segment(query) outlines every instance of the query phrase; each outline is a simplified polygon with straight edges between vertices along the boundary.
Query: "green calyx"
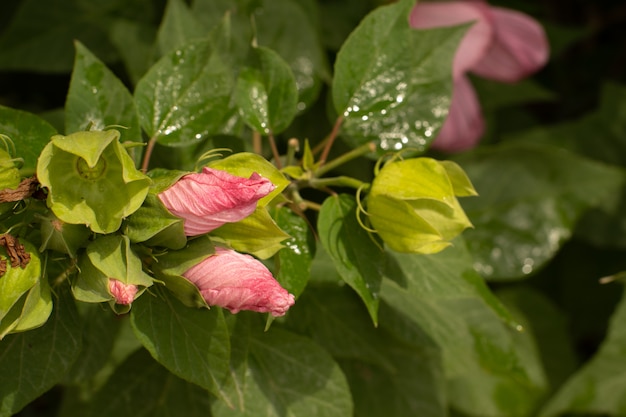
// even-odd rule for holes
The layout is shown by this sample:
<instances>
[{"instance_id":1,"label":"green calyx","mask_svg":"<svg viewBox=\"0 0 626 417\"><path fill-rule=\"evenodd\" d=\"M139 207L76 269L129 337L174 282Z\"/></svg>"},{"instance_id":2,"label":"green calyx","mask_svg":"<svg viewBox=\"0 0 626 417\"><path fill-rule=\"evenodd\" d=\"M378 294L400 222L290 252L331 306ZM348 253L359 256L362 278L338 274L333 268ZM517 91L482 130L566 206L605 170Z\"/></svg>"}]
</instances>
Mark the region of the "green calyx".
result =
<instances>
[{"instance_id":1,"label":"green calyx","mask_svg":"<svg viewBox=\"0 0 626 417\"><path fill-rule=\"evenodd\" d=\"M373 182L367 200L367 212L372 225L376 231L391 249L399 252L420 253L436 253L450 245L450 240L472 225L459 203L456 197L476 195L474 188L462 169L455 163L448 161L441 162L430 158L415 158L387 163L380 171Z\"/></svg>"},{"instance_id":2,"label":"green calyx","mask_svg":"<svg viewBox=\"0 0 626 417\"><path fill-rule=\"evenodd\" d=\"M58 135L53 136L42 152L37 165L37 176L42 185L48 188L48 205L57 217L64 222L72 224L85 224L95 233L112 233L119 228L123 219L137 210L145 199L151 182L149 178L136 169L124 146L119 142L120 134L117 130L97 131L77 132L66 136Z\"/></svg>"}]
</instances>

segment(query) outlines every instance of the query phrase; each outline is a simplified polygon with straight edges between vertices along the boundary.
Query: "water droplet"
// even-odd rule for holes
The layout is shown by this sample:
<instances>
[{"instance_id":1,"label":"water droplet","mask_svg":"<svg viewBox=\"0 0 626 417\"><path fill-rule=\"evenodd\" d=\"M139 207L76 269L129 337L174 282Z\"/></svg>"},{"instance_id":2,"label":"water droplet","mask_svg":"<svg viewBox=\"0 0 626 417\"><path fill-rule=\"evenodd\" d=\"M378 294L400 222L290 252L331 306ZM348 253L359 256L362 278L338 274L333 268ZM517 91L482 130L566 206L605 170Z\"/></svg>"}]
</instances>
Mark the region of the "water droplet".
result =
<instances>
[{"instance_id":1,"label":"water droplet","mask_svg":"<svg viewBox=\"0 0 626 417\"><path fill-rule=\"evenodd\" d=\"M361 118L363 121L367 121L369 118L367 115L363 115Z\"/></svg>"},{"instance_id":2,"label":"water droplet","mask_svg":"<svg viewBox=\"0 0 626 417\"><path fill-rule=\"evenodd\" d=\"M93 94L97 94L99 90L97 89L99 88L94 87L93 86L91 90Z\"/></svg>"},{"instance_id":3,"label":"water droplet","mask_svg":"<svg viewBox=\"0 0 626 417\"><path fill-rule=\"evenodd\" d=\"M202 137L203 136L199 133L195 135L195 139L200 140Z\"/></svg>"}]
</instances>

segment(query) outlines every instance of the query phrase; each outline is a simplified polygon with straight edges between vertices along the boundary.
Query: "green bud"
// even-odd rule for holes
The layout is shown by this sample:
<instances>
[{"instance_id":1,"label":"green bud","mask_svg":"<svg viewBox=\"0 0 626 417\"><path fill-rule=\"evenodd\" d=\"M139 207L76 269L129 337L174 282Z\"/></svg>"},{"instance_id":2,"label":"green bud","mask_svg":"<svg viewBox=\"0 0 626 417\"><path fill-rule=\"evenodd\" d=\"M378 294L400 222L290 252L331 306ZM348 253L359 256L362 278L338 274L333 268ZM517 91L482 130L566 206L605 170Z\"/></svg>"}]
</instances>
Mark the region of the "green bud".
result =
<instances>
[{"instance_id":1,"label":"green bud","mask_svg":"<svg viewBox=\"0 0 626 417\"><path fill-rule=\"evenodd\" d=\"M371 223L380 236L390 248L398 252L419 253L436 253L451 245L449 241L461 233L464 229L472 226L455 196L477 195L474 188L462 169L455 163L448 161L442 162L429 158L415 158L387 163L379 172L373 182L367 200L367 210Z\"/></svg>"},{"instance_id":2,"label":"green bud","mask_svg":"<svg viewBox=\"0 0 626 417\"><path fill-rule=\"evenodd\" d=\"M120 227L122 219L136 211L142 204L148 192L150 179L135 168L134 163L124 147L119 141L120 134L117 130L99 131L78 132L67 136L55 135L41 153L37 166L37 176L42 185L48 188L48 205L57 217L66 223L87 225L95 233L112 233Z\"/></svg>"}]
</instances>

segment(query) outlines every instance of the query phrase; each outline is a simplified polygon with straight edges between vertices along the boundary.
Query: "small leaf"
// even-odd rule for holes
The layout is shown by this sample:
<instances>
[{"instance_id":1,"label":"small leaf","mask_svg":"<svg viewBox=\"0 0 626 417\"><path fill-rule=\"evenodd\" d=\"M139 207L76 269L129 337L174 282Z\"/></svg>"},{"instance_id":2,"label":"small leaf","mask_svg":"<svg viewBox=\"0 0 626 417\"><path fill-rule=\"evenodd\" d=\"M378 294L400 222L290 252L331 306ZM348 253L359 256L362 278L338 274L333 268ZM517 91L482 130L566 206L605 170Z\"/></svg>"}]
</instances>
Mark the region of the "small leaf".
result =
<instances>
[{"instance_id":1,"label":"small leaf","mask_svg":"<svg viewBox=\"0 0 626 417\"><path fill-rule=\"evenodd\" d=\"M278 54L269 48L261 47L251 48L249 63L240 70L235 91L235 100L244 119L249 126L255 130L266 135L279 133L286 129L291 123L296 114L297 108L298 95L296 82L289 66Z\"/></svg>"},{"instance_id":2,"label":"small leaf","mask_svg":"<svg viewBox=\"0 0 626 417\"><path fill-rule=\"evenodd\" d=\"M159 297L145 296L136 300L131 311L131 321L136 336L148 350L152 356L174 374L188 381L195 383L229 403L232 401L222 390L223 381L227 377L230 351L229 335L221 309L199 309L187 307L162 290Z\"/></svg>"},{"instance_id":3,"label":"small leaf","mask_svg":"<svg viewBox=\"0 0 626 417\"><path fill-rule=\"evenodd\" d=\"M268 417L281 415L343 417L352 415L353 410L350 393L345 377L330 355L311 340L273 327L269 332L255 335L251 340L247 374L243 395L244 405L243 409L230 408L222 402L215 402L212 409L214 417Z\"/></svg>"},{"instance_id":4,"label":"small leaf","mask_svg":"<svg viewBox=\"0 0 626 417\"><path fill-rule=\"evenodd\" d=\"M415 2L406 0L379 8L368 15L347 39L337 55L332 89L335 111L344 117L343 130L346 134L348 142L353 148L375 140L378 144L380 153L405 149L425 150L435 137L447 115L452 85L452 61L458 45L468 26L441 28L417 31L409 28L408 15Z\"/></svg>"},{"instance_id":5,"label":"small leaf","mask_svg":"<svg viewBox=\"0 0 626 417\"><path fill-rule=\"evenodd\" d=\"M221 133L232 114L229 104L234 81L233 76L234 71L210 40L190 42L162 57L139 82L135 90L135 103L141 125L150 137L156 139L160 144L170 146L179 146L197 143L208 136Z\"/></svg>"},{"instance_id":6,"label":"small leaf","mask_svg":"<svg viewBox=\"0 0 626 417\"><path fill-rule=\"evenodd\" d=\"M318 221L318 228L321 244L330 255L337 270L344 281L354 289L364 302L374 323L378 322L379 291L382 278L382 267L385 253L373 242L368 234L359 224L356 219L357 204L354 198L345 194L334 197L330 197L325 200L320 211Z\"/></svg>"},{"instance_id":7,"label":"small leaf","mask_svg":"<svg viewBox=\"0 0 626 417\"><path fill-rule=\"evenodd\" d=\"M44 120L33 114L23 111L0 106L0 133L9 137L15 146L16 154L14 157L19 157L24 159L23 171L28 171L34 173L40 153L48 143L51 137L57 133L54 127Z\"/></svg>"},{"instance_id":8,"label":"small leaf","mask_svg":"<svg viewBox=\"0 0 626 417\"><path fill-rule=\"evenodd\" d=\"M25 267L18 266L12 267L9 255L4 247L0 247L0 259L3 259L6 264L6 270L0 278L0 321L3 321L13 305L42 279L41 274L41 263L37 249L32 246L28 241L20 241L26 252L30 255L30 259ZM1 326L4 327L4 322Z\"/></svg>"},{"instance_id":9,"label":"small leaf","mask_svg":"<svg viewBox=\"0 0 626 417\"><path fill-rule=\"evenodd\" d=\"M276 278L286 290L297 298L303 291L309 280L312 260L315 253L315 240L313 232L307 220L285 207L277 207L272 213L279 227L287 233L290 237L282 242L284 246L278 253L278 273L275 274Z\"/></svg>"},{"instance_id":10,"label":"small leaf","mask_svg":"<svg viewBox=\"0 0 626 417\"><path fill-rule=\"evenodd\" d=\"M184 231L184 224L182 219L170 214L156 195L149 193L142 206L125 221L123 228L125 234L133 243L145 242L150 246L162 246L171 249L181 249L186 245L187 241Z\"/></svg>"},{"instance_id":11,"label":"small leaf","mask_svg":"<svg viewBox=\"0 0 626 417\"><path fill-rule=\"evenodd\" d=\"M67 134L85 130L102 130L113 125L125 127L120 132L120 141L142 142L141 132L132 96L120 80L97 58L81 43L75 41L76 56L65 107L65 130ZM139 151L134 159L139 161Z\"/></svg>"},{"instance_id":12,"label":"small leaf","mask_svg":"<svg viewBox=\"0 0 626 417\"><path fill-rule=\"evenodd\" d=\"M76 359L81 349L81 328L74 302L67 288L55 288L56 297L52 315L46 324L41 328L5 337L0 343L0 367L3 371L3 376L0 380L0 415L9 416L18 412L26 405L47 391L60 381Z\"/></svg>"}]
</instances>

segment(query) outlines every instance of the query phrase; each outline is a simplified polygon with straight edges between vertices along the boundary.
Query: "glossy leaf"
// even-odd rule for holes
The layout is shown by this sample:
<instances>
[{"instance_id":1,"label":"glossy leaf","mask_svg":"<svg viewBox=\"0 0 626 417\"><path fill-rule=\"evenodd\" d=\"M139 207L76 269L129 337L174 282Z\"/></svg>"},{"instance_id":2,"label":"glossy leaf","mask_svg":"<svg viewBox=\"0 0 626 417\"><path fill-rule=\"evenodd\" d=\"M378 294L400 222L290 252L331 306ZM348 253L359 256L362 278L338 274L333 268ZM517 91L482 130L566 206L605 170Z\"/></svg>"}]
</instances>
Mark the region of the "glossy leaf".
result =
<instances>
[{"instance_id":1,"label":"glossy leaf","mask_svg":"<svg viewBox=\"0 0 626 417\"><path fill-rule=\"evenodd\" d=\"M41 118L33 114L23 111L0 106L0 133L9 137L15 146L16 152L24 161L23 170L30 174L35 172L38 157L43 149L48 143L51 137L57 133L54 127Z\"/></svg>"},{"instance_id":2,"label":"glossy leaf","mask_svg":"<svg viewBox=\"0 0 626 417\"><path fill-rule=\"evenodd\" d=\"M229 105L231 93L234 84L233 70L210 40L190 42L162 57L137 84L134 96L141 126L151 138L156 139L161 145L178 146L196 143L207 137L221 132L232 114Z\"/></svg>"},{"instance_id":3,"label":"glossy leaf","mask_svg":"<svg viewBox=\"0 0 626 417\"><path fill-rule=\"evenodd\" d=\"M65 134L86 130L102 130L114 126L124 126L119 130L121 142L129 141L141 142L142 138L132 96L120 80L95 56L81 43L75 42L76 56L65 107ZM138 149L132 149L136 154L135 161L139 161L140 153Z\"/></svg>"},{"instance_id":4,"label":"glossy leaf","mask_svg":"<svg viewBox=\"0 0 626 417\"><path fill-rule=\"evenodd\" d=\"M589 362L571 377L552 399L548 403L539 414L541 417L558 416L568 412L573 413L590 414L623 415L626 411L626 405L623 400L626 390L626 375L622 366L625 354L623 347L626 342L626 333L624 324L626 319L626 300L622 294L622 300L613 314L607 336L597 352Z\"/></svg>"},{"instance_id":5,"label":"glossy leaf","mask_svg":"<svg viewBox=\"0 0 626 417\"><path fill-rule=\"evenodd\" d=\"M103 386L89 403L87 409L81 412L82 417L105 417L109 416L126 417L142 416L166 417L173 416L202 417L206 416L210 409L208 393L200 387L183 380L170 373L144 350L139 350L122 363L110 378L107 384ZM125 387L124 393L120 392L120 387Z\"/></svg>"},{"instance_id":6,"label":"glossy leaf","mask_svg":"<svg viewBox=\"0 0 626 417\"><path fill-rule=\"evenodd\" d=\"M348 195L344 194L338 196L330 197L325 200L320 211L318 221L318 228L321 244L330 255L337 270L342 279L356 291L365 304L374 323L378 322L377 316L379 301L379 293L382 277L383 252L356 220L356 211L357 205L355 199Z\"/></svg>"},{"instance_id":7,"label":"glossy leaf","mask_svg":"<svg viewBox=\"0 0 626 417\"><path fill-rule=\"evenodd\" d=\"M462 201L465 211L476 228L464 232L470 249L476 258L475 266L482 275L490 279L507 280L522 278L535 271L553 257L560 247L571 235L576 222L585 211L602 203L616 194L624 182L624 174L619 170L550 146L516 142L512 144L483 150L457 159L472 181L480 196Z\"/></svg>"},{"instance_id":8,"label":"glossy leaf","mask_svg":"<svg viewBox=\"0 0 626 417\"><path fill-rule=\"evenodd\" d=\"M47 391L60 381L76 359L81 349L81 328L73 299L69 294L69 290L63 287L55 289L54 309L51 317L43 327L26 332L5 337L0 343L0 367L3 371L3 376L0 382L0 415L9 416L16 413L29 403Z\"/></svg>"},{"instance_id":9,"label":"glossy leaf","mask_svg":"<svg viewBox=\"0 0 626 417\"><path fill-rule=\"evenodd\" d=\"M272 212L278 226L290 236L290 237L282 242L284 246L278 253L278 271L275 275L276 278L286 290L297 298L303 291L309 281L312 259L314 256L316 247L313 232L309 223L302 217L296 214L292 211L284 207L278 207Z\"/></svg>"},{"instance_id":10,"label":"glossy leaf","mask_svg":"<svg viewBox=\"0 0 626 417\"><path fill-rule=\"evenodd\" d=\"M255 11L254 16L257 30L256 34L259 45L268 47L275 51L290 65L296 81L299 97L298 110L303 111L311 105L318 96L323 81L327 80L329 72L323 49L315 29L305 9L295 0L263 0L260 7Z\"/></svg>"},{"instance_id":11,"label":"glossy leaf","mask_svg":"<svg viewBox=\"0 0 626 417\"><path fill-rule=\"evenodd\" d=\"M381 153L405 149L424 150L435 137L447 115L452 87L452 62L457 46L465 32L466 26L417 31L409 28L408 15L415 1L404 0L394 4L378 8L367 16L345 41L337 56L332 87L333 104L336 112L344 117L343 131L350 146L355 147L375 140Z\"/></svg>"},{"instance_id":12,"label":"glossy leaf","mask_svg":"<svg viewBox=\"0 0 626 417\"><path fill-rule=\"evenodd\" d=\"M209 33L202 26L190 9L182 0L168 0L162 21L157 34L157 42L161 53L165 54L177 48L181 47L190 40L204 37Z\"/></svg>"},{"instance_id":13,"label":"glossy leaf","mask_svg":"<svg viewBox=\"0 0 626 417\"><path fill-rule=\"evenodd\" d=\"M177 376L200 386L227 402L231 401L226 393L222 391L221 385L227 376L230 351L229 335L221 309L196 309L185 306L166 292L160 292L160 297L144 296L136 300L131 311L131 321L136 336L156 360Z\"/></svg>"},{"instance_id":14,"label":"glossy leaf","mask_svg":"<svg viewBox=\"0 0 626 417\"><path fill-rule=\"evenodd\" d=\"M244 409L229 408L222 402L215 403L212 409L214 417L226 417L241 416L258 417L288 415L307 417L308 416L343 417L352 415L352 405L350 393L346 380L339 367L327 353L311 340L283 330L273 328L269 332L254 335L251 340L247 374L243 395Z\"/></svg>"}]
</instances>

